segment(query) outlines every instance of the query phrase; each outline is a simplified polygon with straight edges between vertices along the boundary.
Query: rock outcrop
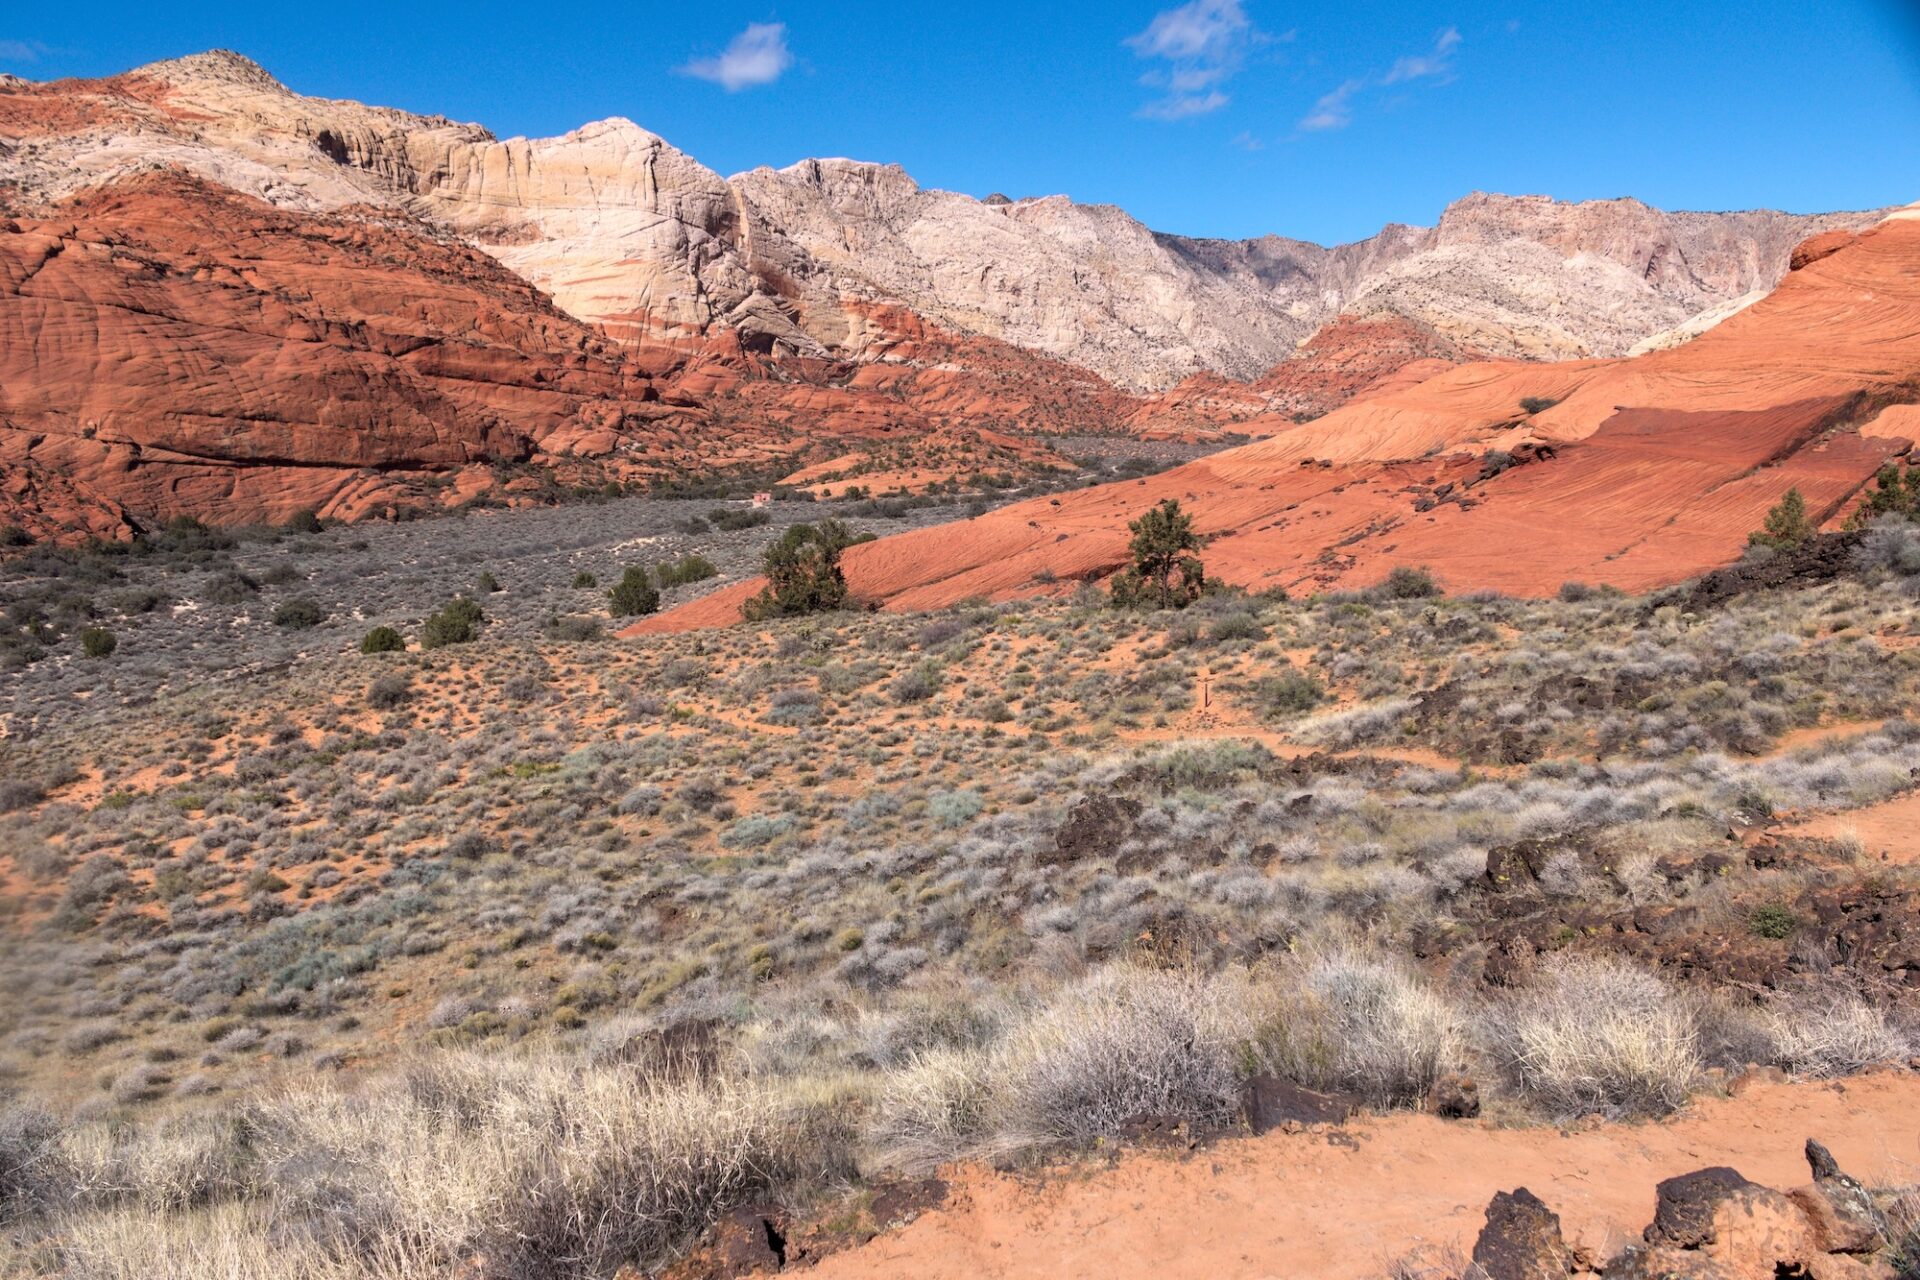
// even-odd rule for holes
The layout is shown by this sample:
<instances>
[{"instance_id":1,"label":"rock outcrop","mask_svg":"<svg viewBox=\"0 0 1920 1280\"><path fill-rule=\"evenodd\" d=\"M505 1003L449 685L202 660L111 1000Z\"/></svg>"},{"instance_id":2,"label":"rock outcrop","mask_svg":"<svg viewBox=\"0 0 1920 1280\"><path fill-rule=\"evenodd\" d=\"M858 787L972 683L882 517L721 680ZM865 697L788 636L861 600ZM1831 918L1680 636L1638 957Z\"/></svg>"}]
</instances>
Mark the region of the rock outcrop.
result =
<instances>
[{"instance_id":1,"label":"rock outcrop","mask_svg":"<svg viewBox=\"0 0 1920 1280\"><path fill-rule=\"evenodd\" d=\"M1476 1270L1490 1280L1570 1280L1577 1276L1622 1280L1773 1280L1786 1275L1813 1280L1871 1280L1895 1275L1898 1258L1913 1242L1888 1238L1897 1195L1875 1196L1839 1170L1822 1144L1809 1138L1806 1146L1814 1182L1784 1192L1754 1183L1729 1166L1708 1167L1661 1181L1656 1190L1656 1208L1641 1240L1606 1259L1580 1258L1562 1238L1558 1216L1525 1188L1495 1194L1471 1255Z\"/></svg>"},{"instance_id":2,"label":"rock outcrop","mask_svg":"<svg viewBox=\"0 0 1920 1280\"><path fill-rule=\"evenodd\" d=\"M180 513L234 522L283 519L302 508L347 517L405 507L428 509L503 493L522 463L563 476L593 458L595 480L669 470L701 449L711 426L697 408L662 390L627 350L578 322L485 254L406 222L292 213L193 178L161 172L75 193L37 218L0 222L0 520L39 534L82 531L108 537Z\"/></svg>"}]
</instances>

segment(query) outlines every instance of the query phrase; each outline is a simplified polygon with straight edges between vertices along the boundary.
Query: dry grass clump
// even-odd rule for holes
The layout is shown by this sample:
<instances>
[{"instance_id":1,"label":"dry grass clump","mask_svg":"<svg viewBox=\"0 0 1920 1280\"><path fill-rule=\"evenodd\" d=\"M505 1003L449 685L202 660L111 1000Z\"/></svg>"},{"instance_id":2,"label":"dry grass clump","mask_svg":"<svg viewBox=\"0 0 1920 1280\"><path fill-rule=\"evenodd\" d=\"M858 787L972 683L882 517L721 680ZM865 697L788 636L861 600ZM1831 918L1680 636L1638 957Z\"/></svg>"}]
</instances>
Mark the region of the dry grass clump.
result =
<instances>
[{"instance_id":1,"label":"dry grass clump","mask_svg":"<svg viewBox=\"0 0 1920 1280\"><path fill-rule=\"evenodd\" d=\"M1511 1072L1518 1086L1555 1115L1570 1116L1599 1112L1614 1115L1659 1115L1679 1107L1697 1084L1703 1068L1698 1006L1655 976L1621 959L1578 955L1545 965L1532 985L1488 1017L1491 1048Z\"/></svg>"},{"instance_id":2,"label":"dry grass clump","mask_svg":"<svg viewBox=\"0 0 1920 1280\"><path fill-rule=\"evenodd\" d=\"M790 1092L739 1079L678 1079L627 1067L584 1068L555 1058L504 1062L493 1056L463 1053L421 1064L363 1095L327 1088L291 1094L263 1107L261 1149L273 1198L289 1212L320 1204L334 1205L332 1247L352 1252L365 1240L396 1241L411 1254L451 1261L478 1254L498 1276L599 1275L629 1261L656 1262L726 1208L843 1171L845 1147L823 1113Z\"/></svg>"},{"instance_id":3,"label":"dry grass clump","mask_svg":"<svg viewBox=\"0 0 1920 1280\"><path fill-rule=\"evenodd\" d=\"M489 1277L604 1276L624 1264L655 1265L731 1207L850 1175L848 1134L831 1118L836 1109L821 1091L730 1077L701 1079L624 1065L592 1066L557 1057L519 1058L460 1051L421 1061L354 1091L328 1085L301 1087L255 1102L234 1115L140 1131L91 1122L51 1132L44 1120L7 1121L10 1208L40 1216L83 1275L229 1275L396 1276L452 1272L468 1259L483 1259ZM14 1156L23 1151L37 1158L32 1185L23 1183Z\"/></svg>"},{"instance_id":4,"label":"dry grass clump","mask_svg":"<svg viewBox=\"0 0 1920 1280\"><path fill-rule=\"evenodd\" d=\"M1345 941L1309 949L1298 966L1300 996L1281 1032L1277 1066L1285 1073L1321 1087L1356 1092L1380 1104L1403 1104L1419 1099L1443 1073L1460 1067L1466 1048L1466 1025L1459 1010L1398 961L1363 950Z\"/></svg>"},{"instance_id":5,"label":"dry grass clump","mask_svg":"<svg viewBox=\"0 0 1920 1280\"><path fill-rule=\"evenodd\" d=\"M1192 974L1118 966L1096 972L1062 990L1001 1042L989 1065L1003 1137L1016 1142L1085 1141L1122 1132L1128 1125L1148 1118L1221 1124L1232 1116L1238 1089L1235 986Z\"/></svg>"},{"instance_id":6,"label":"dry grass clump","mask_svg":"<svg viewBox=\"0 0 1920 1280\"><path fill-rule=\"evenodd\" d=\"M1883 1010L1851 990L1835 989L1776 1000L1760 1014L1760 1027L1771 1043L1771 1051L1779 1066L1796 1073L1821 1077L1843 1075L1876 1065L1905 1059L1916 1050L1915 1038L1909 1030L1894 1023Z\"/></svg>"}]
</instances>

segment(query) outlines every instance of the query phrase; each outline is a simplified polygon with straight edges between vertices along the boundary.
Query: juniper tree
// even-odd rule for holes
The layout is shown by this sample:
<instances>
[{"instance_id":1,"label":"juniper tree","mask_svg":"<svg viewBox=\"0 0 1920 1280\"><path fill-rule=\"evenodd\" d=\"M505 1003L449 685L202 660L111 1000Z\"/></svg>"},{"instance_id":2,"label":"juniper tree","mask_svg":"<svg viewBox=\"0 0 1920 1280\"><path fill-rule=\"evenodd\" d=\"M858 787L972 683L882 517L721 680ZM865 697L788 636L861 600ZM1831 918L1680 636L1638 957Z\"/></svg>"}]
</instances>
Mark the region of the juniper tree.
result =
<instances>
[{"instance_id":1,"label":"juniper tree","mask_svg":"<svg viewBox=\"0 0 1920 1280\"><path fill-rule=\"evenodd\" d=\"M1761 529L1750 534L1748 541L1750 545L1767 547L1779 550L1799 545L1812 537L1816 530L1808 516L1804 499L1797 487L1789 489L1780 502L1768 512Z\"/></svg>"},{"instance_id":2,"label":"juniper tree","mask_svg":"<svg viewBox=\"0 0 1920 1280\"><path fill-rule=\"evenodd\" d=\"M1199 597L1205 587L1203 563L1193 554L1202 544L1192 528L1192 516L1182 511L1177 500L1169 498L1129 523L1131 564L1112 580L1111 596L1114 607L1183 608Z\"/></svg>"}]
</instances>

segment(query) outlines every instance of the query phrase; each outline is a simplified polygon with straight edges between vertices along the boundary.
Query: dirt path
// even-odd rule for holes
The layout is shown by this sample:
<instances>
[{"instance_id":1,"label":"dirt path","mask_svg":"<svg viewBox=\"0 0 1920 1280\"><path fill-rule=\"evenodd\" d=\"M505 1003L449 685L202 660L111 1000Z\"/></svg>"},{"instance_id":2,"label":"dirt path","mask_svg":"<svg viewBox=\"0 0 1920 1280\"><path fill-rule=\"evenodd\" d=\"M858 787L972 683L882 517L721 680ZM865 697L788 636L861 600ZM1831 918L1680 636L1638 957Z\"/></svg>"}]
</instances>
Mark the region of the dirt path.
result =
<instances>
[{"instance_id":1,"label":"dirt path","mask_svg":"<svg viewBox=\"0 0 1920 1280\"><path fill-rule=\"evenodd\" d=\"M827 1258L812 1273L822 1280L1090 1277L1099 1280L1226 1280L1230 1277L1367 1278L1384 1276L1389 1263L1422 1246L1470 1248L1493 1192L1526 1185L1560 1215L1569 1240L1598 1258L1609 1256L1638 1235L1652 1217L1658 1180L1723 1163L1766 1185L1789 1188L1809 1181L1802 1145L1810 1135L1829 1145L1845 1169L1866 1181L1920 1182L1920 1075L1886 1072L1842 1082L1758 1084L1737 1097L1703 1100L1665 1123L1603 1126L1572 1134L1548 1128L1498 1129L1404 1113L1355 1123L1353 1148L1331 1145L1324 1133L1270 1134L1188 1154L1127 1154L1115 1167L1042 1185L971 1168L958 1173L949 1205L858 1249Z\"/></svg>"},{"instance_id":2,"label":"dirt path","mask_svg":"<svg viewBox=\"0 0 1920 1280\"><path fill-rule=\"evenodd\" d=\"M1792 824L1782 829L1786 834L1830 840L1857 840L1865 856L1896 865L1920 864L1920 791L1912 791L1871 806L1822 814Z\"/></svg>"}]
</instances>

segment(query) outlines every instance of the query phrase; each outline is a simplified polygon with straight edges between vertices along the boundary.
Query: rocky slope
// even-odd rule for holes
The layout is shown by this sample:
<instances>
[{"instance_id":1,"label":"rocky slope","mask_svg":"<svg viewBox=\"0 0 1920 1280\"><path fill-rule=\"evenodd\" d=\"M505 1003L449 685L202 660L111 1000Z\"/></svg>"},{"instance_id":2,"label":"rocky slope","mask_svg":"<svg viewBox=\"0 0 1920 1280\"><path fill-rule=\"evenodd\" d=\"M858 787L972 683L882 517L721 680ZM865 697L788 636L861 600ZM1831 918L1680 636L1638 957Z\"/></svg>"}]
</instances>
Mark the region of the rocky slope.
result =
<instances>
[{"instance_id":1,"label":"rocky slope","mask_svg":"<svg viewBox=\"0 0 1920 1280\"><path fill-rule=\"evenodd\" d=\"M1554 362L1476 361L1409 385L1387 385L1322 418L1136 483L1101 486L1047 501L1016 504L971 521L963 538L944 530L905 535L849 550L845 566L855 593L893 608L931 608L974 596L1004 597L1062 590L1075 579L1099 579L1124 563L1127 522L1166 497L1180 500L1209 539L1204 556L1210 575L1253 589L1371 586L1396 565L1429 565L1448 589L1548 595L1570 579L1644 590L1735 559L1771 504L1797 485L1817 520L1833 517L1886 460L1910 449L1920 394L1920 220L1898 215L1863 233L1824 236L1796 258L1799 266L1774 294L1685 345L1627 360ZM750 583L652 621L659 629L734 621Z\"/></svg>"},{"instance_id":2,"label":"rocky slope","mask_svg":"<svg viewBox=\"0 0 1920 1280\"><path fill-rule=\"evenodd\" d=\"M703 449L712 426L705 413L660 388L625 350L574 320L486 255L408 224L288 212L192 178L158 172L81 192L55 204L43 218L0 221L0 517L37 535L77 530L118 537L136 521L186 513L231 521L280 520L303 508L346 517L407 507L430 508L511 490L519 463L565 474L589 456L603 461L594 478L675 466Z\"/></svg>"}]
</instances>

